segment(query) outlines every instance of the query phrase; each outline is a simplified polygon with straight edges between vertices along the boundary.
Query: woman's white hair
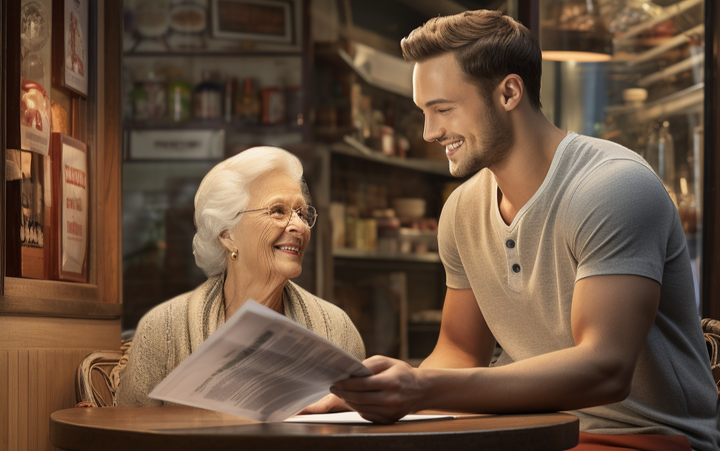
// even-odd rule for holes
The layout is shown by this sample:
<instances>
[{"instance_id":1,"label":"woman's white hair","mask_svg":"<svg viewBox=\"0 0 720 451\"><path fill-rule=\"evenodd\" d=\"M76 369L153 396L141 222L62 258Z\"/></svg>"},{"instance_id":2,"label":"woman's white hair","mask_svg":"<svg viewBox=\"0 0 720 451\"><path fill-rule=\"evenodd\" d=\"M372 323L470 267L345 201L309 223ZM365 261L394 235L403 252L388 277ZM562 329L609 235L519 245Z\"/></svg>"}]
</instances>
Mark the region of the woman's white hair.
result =
<instances>
[{"instance_id":1,"label":"woman's white hair","mask_svg":"<svg viewBox=\"0 0 720 451\"><path fill-rule=\"evenodd\" d=\"M224 273L226 266L226 250L219 240L219 236L223 231L232 229L240 219L238 212L245 210L250 200L249 189L252 182L262 175L272 171L280 171L288 175L300 185L305 198L309 203L309 193L303 178L303 169L300 160L289 152L280 148L263 146L248 149L216 165L203 179L196 194L194 202L195 209L194 220L197 231L193 240L193 251L196 263L208 277Z\"/></svg>"}]
</instances>

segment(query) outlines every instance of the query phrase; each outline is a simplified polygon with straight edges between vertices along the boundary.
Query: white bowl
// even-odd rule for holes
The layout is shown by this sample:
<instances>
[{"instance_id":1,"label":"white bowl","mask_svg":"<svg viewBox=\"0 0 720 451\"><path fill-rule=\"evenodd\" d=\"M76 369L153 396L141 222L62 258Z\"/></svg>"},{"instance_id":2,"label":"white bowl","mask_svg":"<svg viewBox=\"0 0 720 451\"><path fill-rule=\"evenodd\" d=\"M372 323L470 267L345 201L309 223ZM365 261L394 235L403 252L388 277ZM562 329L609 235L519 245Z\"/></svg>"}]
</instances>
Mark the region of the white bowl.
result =
<instances>
[{"instance_id":1,"label":"white bowl","mask_svg":"<svg viewBox=\"0 0 720 451\"><path fill-rule=\"evenodd\" d=\"M425 216L426 207L426 203L425 199L419 198L398 198L393 201L393 206L398 217L402 219L412 219L410 220L420 219Z\"/></svg>"}]
</instances>

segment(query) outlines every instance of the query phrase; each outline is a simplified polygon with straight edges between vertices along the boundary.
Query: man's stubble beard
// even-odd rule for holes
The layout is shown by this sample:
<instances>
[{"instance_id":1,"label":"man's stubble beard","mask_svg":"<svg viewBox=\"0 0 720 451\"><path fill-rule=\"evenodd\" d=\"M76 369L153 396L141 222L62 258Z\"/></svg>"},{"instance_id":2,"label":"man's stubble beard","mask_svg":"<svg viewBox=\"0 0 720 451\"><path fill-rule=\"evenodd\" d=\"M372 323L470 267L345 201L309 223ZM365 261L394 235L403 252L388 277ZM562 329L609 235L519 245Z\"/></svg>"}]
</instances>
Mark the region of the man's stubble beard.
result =
<instances>
[{"instance_id":1,"label":"man's stubble beard","mask_svg":"<svg viewBox=\"0 0 720 451\"><path fill-rule=\"evenodd\" d=\"M487 102L486 125L486 132L484 136L480 138L479 148L472 152L466 139L464 144L469 146L465 149L465 159L460 161L456 165L449 161L451 174L455 177L462 178L472 174L476 173L485 168L496 166L502 163L507 157L511 148L514 144L514 137L512 125L503 121L490 102Z\"/></svg>"}]
</instances>

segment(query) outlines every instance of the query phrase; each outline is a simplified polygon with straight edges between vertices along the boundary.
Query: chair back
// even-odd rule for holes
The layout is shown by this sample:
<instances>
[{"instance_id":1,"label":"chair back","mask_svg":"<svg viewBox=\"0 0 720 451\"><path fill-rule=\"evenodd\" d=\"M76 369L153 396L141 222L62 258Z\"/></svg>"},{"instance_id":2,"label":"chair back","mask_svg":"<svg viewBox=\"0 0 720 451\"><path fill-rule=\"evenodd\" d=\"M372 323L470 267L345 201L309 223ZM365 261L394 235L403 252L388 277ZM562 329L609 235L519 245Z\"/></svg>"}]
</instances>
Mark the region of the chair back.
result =
<instances>
[{"instance_id":1,"label":"chair back","mask_svg":"<svg viewBox=\"0 0 720 451\"><path fill-rule=\"evenodd\" d=\"M718 389L718 394L720 397L720 321L709 318L705 318L701 322L707 348L709 354L712 373Z\"/></svg>"},{"instance_id":2,"label":"chair back","mask_svg":"<svg viewBox=\"0 0 720 451\"><path fill-rule=\"evenodd\" d=\"M75 383L77 407L108 407L117 405L116 394L119 382L119 373L127 363L131 343L130 339L122 342L121 349L117 351L98 351L88 354L80 363L77 370Z\"/></svg>"}]
</instances>

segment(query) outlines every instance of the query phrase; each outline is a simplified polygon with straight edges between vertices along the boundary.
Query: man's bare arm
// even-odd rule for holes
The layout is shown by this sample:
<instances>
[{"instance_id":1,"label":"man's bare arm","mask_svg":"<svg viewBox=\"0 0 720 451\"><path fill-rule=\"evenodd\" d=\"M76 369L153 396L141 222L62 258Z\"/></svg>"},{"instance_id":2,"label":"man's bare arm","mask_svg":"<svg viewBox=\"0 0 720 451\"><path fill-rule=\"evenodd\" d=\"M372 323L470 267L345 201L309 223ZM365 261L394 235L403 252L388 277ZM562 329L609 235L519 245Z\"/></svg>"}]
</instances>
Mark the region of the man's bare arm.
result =
<instances>
[{"instance_id":1,"label":"man's bare arm","mask_svg":"<svg viewBox=\"0 0 720 451\"><path fill-rule=\"evenodd\" d=\"M448 288L444 302L441 328L437 344L429 357L421 364L419 368L467 368L488 366L492 357L495 341L481 313L473 293L471 289L459 290Z\"/></svg>"},{"instance_id":2,"label":"man's bare arm","mask_svg":"<svg viewBox=\"0 0 720 451\"><path fill-rule=\"evenodd\" d=\"M628 395L636 362L654 320L659 302L660 286L656 281L638 276L613 275L591 277L578 282L574 289L571 324L576 346L495 368L442 369L428 368L413 369L403 362L376 356L364 361L376 375L365 378L356 378L338 382L331 390L366 418L380 422L391 422L412 411L431 408L473 412L520 412L570 410L621 401Z\"/></svg>"}]
</instances>

